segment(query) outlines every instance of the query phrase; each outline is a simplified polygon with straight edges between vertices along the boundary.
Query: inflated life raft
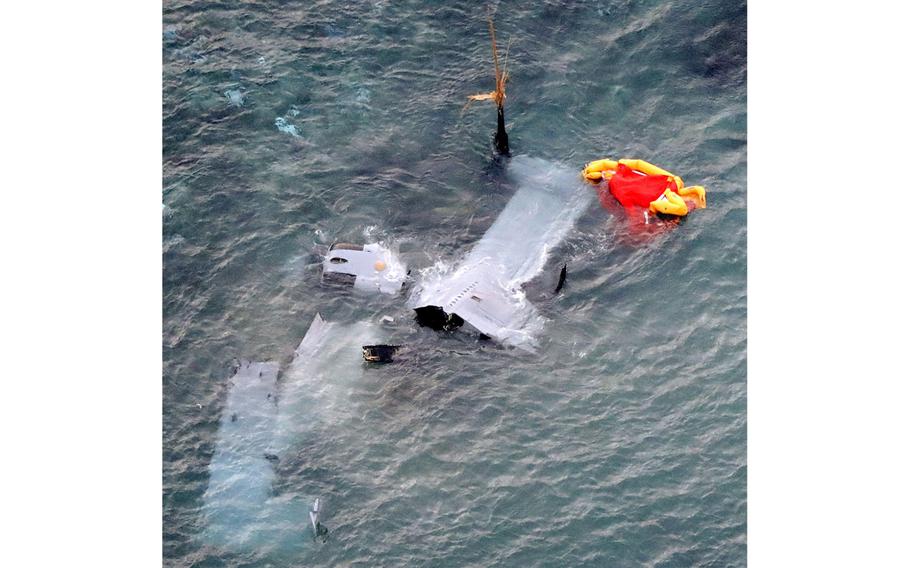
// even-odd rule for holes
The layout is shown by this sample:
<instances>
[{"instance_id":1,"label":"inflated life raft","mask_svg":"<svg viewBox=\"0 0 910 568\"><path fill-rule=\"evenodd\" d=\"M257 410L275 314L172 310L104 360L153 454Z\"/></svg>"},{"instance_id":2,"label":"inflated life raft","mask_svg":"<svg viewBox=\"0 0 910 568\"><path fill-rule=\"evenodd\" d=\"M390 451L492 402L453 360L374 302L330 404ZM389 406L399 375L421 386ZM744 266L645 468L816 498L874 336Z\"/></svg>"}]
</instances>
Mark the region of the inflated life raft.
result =
<instances>
[{"instance_id":1,"label":"inflated life raft","mask_svg":"<svg viewBox=\"0 0 910 568\"><path fill-rule=\"evenodd\" d=\"M601 159L587 164L582 175L591 182L607 181L610 193L625 207L641 207L656 213L678 216L686 216L689 211L688 200L694 208L706 207L705 189L701 186L684 186L681 178L659 167L640 159L623 159L619 160Z\"/></svg>"}]
</instances>

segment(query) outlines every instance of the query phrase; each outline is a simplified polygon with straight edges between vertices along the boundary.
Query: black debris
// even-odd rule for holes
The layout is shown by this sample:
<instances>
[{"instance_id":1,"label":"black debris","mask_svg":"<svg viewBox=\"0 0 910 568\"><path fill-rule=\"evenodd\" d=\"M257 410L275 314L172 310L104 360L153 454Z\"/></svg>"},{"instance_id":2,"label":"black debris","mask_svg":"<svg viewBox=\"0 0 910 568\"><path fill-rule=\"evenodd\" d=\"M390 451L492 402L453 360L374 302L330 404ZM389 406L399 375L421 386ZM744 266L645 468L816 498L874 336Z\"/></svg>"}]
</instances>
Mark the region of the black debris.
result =
<instances>
[{"instance_id":1,"label":"black debris","mask_svg":"<svg viewBox=\"0 0 910 568\"><path fill-rule=\"evenodd\" d=\"M400 346L396 345L369 345L362 347L363 357L365 361L383 363L392 362L394 354L399 350Z\"/></svg>"},{"instance_id":2,"label":"black debris","mask_svg":"<svg viewBox=\"0 0 910 568\"><path fill-rule=\"evenodd\" d=\"M567 264L564 264L562 268L559 276L558 283L555 289L554 294L558 294L564 286L567 274Z\"/></svg>"}]
</instances>

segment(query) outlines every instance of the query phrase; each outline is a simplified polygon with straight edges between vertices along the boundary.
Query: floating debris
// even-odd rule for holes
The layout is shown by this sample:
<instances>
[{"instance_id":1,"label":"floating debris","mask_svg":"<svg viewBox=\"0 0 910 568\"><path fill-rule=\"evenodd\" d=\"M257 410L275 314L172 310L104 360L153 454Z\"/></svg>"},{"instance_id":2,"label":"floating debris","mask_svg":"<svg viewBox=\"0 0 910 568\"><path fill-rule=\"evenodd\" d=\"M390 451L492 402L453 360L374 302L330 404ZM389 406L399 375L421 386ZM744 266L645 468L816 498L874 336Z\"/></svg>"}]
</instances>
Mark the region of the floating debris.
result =
<instances>
[{"instance_id":1,"label":"floating debris","mask_svg":"<svg viewBox=\"0 0 910 568\"><path fill-rule=\"evenodd\" d=\"M554 291L554 294L558 294L564 286L567 274L567 264L564 264L560 272L558 283Z\"/></svg>"},{"instance_id":2,"label":"floating debris","mask_svg":"<svg viewBox=\"0 0 910 568\"><path fill-rule=\"evenodd\" d=\"M276 128L280 131L291 135L299 138L300 136L295 125L288 123L284 117L277 117L275 120L275 124Z\"/></svg>"},{"instance_id":3,"label":"floating debris","mask_svg":"<svg viewBox=\"0 0 910 568\"><path fill-rule=\"evenodd\" d=\"M645 209L645 223L648 222L647 212L682 217L688 214L690 208L706 208L706 192L703 186L685 186L681 178L659 167L639 159L621 159L617 161L604 158L588 163L582 173L584 178L594 183L605 181L610 194L625 207L640 207ZM606 193L601 191L602 203Z\"/></svg>"},{"instance_id":4,"label":"floating debris","mask_svg":"<svg viewBox=\"0 0 910 568\"><path fill-rule=\"evenodd\" d=\"M472 95L468 97L469 102L489 100L493 101L497 107L497 128L494 140L495 149L501 154L508 155L510 151L508 137L505 126L504 109L504 102L506 97L505 88L508 77L507 69L509 45L507 47L502 69L500 69L494 23L491 15L488 20L491 38L494 66L495 88L492 92Z\"/></svg>"},{"instance_id":5,"label":"floating debris","mask_svg":"<svg viewBox=\"0 0 910 568\"><path fill-rule=\"evenodd\" d=\"M268 450L276 417L276 406L268 401L265 395L275 390L279 367L277 363L238 361L228 384L228 393L214 446L214 454L209 465L209 482L203 497L203 512L207 522L204 537L211 543L238 550L250 544L247 538L254 533L261 538L273 529L262 523L260 518L269 508L274 472Z\"/></svg>"},{"instance_id":6,"label":"floating debris","mask_svg":"<svg viewBox=\"0 0 910 568\"><path fill-rule=\"evenodd\" d=\"M392 362L394 354L402 347L398 345L367 345L362 347L363 359L368 362L379 363L385 363Z\"/></svg>"},{"instance_id":7,"label":"floating debris","mask_svg":"<svg viewBox=\"0 0 910 568\"><path fill-rule=\"evenodd\" d=\"M323 262L323 281L352 285L355 289L394 295L400 292L407 278L407 270L405 266L390 249L384 247L377 243L362 245L343 243L337 243L332 245Z\"/></svg>"},{"instance_id":8,"label":"floating debris","mask_svg":"<svg viewBox=\"0 0 910 568\"><path fill-rule=\"evenodd\" d=\"M245 98L242 93L239 89L232 89L224 92L225 97L226 97L231 105L239 108L243 106Z\"/></svg>"},{"instance_id":9,"label":"floating debris","mask_svg":"<svg viewBox=\"0 0 910 568\"><path fill-rule=\"evenodd\" d=\"M316 498L311 510L310 509L309 515L314 533L314 539L321 538L323 543L328 540L328 530L319 520L319 516L321 512L320 505L320 499Z\"/></svg>"},{"instance_id":10,"label":"floating debris","mask_svg":"<svg viewBox=\"0 0 910 568\"><path fill-rule=\"evenodd\" d=\"M549 253L559 244L588 205L592 197L574 172L562 166L524 156L519 156L511 160L507 170L519 187L497 219L471 251L453 271L422 282L409 305L415 310L417 323L435 330L453 330L466 322L479 332L504 344L533 351L537 344L535 336L545 322L523 292L522 286L542 271Z\"/></svg>"}]
</instances>

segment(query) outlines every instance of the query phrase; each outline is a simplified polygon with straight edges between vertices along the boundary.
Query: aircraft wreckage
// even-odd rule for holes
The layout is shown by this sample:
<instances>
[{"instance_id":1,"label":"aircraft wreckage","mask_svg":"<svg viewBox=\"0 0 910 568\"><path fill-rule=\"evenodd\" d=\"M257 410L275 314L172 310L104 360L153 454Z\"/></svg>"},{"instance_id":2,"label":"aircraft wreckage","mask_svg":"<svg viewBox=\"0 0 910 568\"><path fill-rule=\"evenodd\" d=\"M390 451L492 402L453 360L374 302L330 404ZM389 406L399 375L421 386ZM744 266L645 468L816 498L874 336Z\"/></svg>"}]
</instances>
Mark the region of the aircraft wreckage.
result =
<instances>
[{"instance_id":1,"label":"aircraft wreckage","mask_svg":"<svg viewBox=\"0 0 910 568\"><path fill-rule=\"evenodd\" d=\"M443 332L471 329L506 348L535 353L546 322L523 289L544 270L548 259L596 197L587 182L596 183L602 204L609 194L627 208L637 207L655 215L680 217L706 204L704 187L685 187L679 177L641 160L600 160L587 164L581 176L572 168L531 157L510 155L503 111L507 70L499 66L492 21L490 25L496 69L495 92L471 96L470 100L491 100L497 104L496 153L507 157L506 174L516 191L488 230L449 271L413 276L394 249L382 243L355 244L338 242L329 247L322 261L322 285L353 287L355 298L371 295L405 296L401 303L412 310L417 325ZM378 321L328 321L317 313L289 363L238 361L233 370L209 468L209 482L202 499L203 539L210 545L237 551L278 551L294 555L305 542L300 533L309 529L313 540L326 542L330 533L323 521L327 506L319 495L305 495L281 489L282 469L300 459L301 440L314 440L356 418L349 395L371 366L393 362L408 354L408 345L383 343L388 315ZM567 266L563 264L554 293L559 293L566 281Z\"/></svg>"},{"instance_id":2,"label":"aircraft wreckage","mask_svg":"<svg viewBox=\"0 0 910 568\"><path fill-rule=\"evenodd\" d=\"M349 420L348 388L360 381L369 365L392 362L406 346L382 344L383 325L370 321L332 322L317 313L287 366L271 362L239 361L229 382L228 393L209 469L209 485L203 496L206 542L234 550L251 550L266 544L290 550L300 546L301 519L308 520L314 539L328 539L328 530L320 519L326 507L317 496L275 494L274 487L281 464L294 458L299 441ZM575 171L540 159L518 156L511 159L507 171L517 190L489 229L450 273L412 280L405 264L392 249L378 243L360 245L338 242L329 248L322 262L322 283L327 286L352 286L355 298L366 298L371 294L404 296L405 284L412 284L411 294L401 302L413 310L416 323L436 330L473 329L508 348L534 351L545 322L521 288L543 270L550 252L558 245L595 197Z\"/></svg>"}]
</instances>

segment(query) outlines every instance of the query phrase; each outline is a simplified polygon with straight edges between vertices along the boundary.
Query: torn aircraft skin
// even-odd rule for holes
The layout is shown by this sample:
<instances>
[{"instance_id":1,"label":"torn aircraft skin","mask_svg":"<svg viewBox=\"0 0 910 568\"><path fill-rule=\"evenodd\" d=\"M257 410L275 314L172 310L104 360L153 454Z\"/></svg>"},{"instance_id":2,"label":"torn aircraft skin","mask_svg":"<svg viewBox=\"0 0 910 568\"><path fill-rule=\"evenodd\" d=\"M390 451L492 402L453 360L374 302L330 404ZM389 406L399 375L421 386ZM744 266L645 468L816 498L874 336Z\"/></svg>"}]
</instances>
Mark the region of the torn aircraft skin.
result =
<instances>
[{"instance_id":1,"label":"torn aircraft skin","mask_svg":"<svg viewBox=\"0 0 910 568\"><path fill-rule=\"evenodd\" d=\"M435 322L445 329L452 315L462 319L483 334L504 344L533 351L537 344L536 337L545 323L534 306L527 300L520 286L533 278L543 269L550 251L560 243L593 198L576 173L569 168L537 158L517 155L508 165L508 175L518 189L494 223L455 270L450 273L423 281L413 294L409 304L424 320Z\"/></svg>"}]
</instances>

